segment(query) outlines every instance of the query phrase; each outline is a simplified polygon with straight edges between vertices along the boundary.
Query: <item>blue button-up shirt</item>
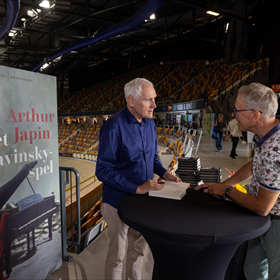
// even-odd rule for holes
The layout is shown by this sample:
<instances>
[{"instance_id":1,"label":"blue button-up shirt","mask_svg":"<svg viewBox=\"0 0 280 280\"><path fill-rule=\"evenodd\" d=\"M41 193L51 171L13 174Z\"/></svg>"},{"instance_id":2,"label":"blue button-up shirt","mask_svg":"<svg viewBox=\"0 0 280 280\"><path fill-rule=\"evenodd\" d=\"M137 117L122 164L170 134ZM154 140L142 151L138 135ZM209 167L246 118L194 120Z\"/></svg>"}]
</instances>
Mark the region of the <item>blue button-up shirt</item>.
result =
<instances>
[{"instance_id":1,"label":"blue button-up shirt","mask_svg":"<svg viewBox=\"0 0 280 280\"><path fill-rule=\"evenodd\" d=\"M103 184L103 188L102 199L104 203L107 203L118 209L119 201L128 194L135 194L137 187L153 177L153 172L162 177L166 171L158 157L158 153L157 138L154 121L151 119L142 119L141 124L129 111L126 106L124 109L109 118L104 124L100 131L99 146L96 169L96 176Z\"/></svg>"}]
</instances>

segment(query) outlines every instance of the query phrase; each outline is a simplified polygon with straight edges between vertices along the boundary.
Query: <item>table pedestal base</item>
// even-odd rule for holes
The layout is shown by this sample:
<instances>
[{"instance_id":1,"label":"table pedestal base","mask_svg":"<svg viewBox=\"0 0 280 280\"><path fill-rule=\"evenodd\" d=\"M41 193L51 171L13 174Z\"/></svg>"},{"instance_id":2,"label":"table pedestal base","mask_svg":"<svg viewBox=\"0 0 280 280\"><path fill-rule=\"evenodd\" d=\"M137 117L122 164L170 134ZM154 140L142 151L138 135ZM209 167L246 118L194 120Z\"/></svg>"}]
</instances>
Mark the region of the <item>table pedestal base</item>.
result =
<instances>
[{"instance_id":1,"label":"table pedestal base","mask_svg":"<svg viewBox=\"0 0 280 280\"><path fill-rule=\"evenodd\" d=\"M235 252L241 243L223 244L218 245L196 244L188 244L163 240L159 238L143 235L148 243L153 254L154 262L153 280L168 280L173 279L180 280L178 279L191 280L224 280L225 274L228 266Z\"/></svg>"}]
</instances>

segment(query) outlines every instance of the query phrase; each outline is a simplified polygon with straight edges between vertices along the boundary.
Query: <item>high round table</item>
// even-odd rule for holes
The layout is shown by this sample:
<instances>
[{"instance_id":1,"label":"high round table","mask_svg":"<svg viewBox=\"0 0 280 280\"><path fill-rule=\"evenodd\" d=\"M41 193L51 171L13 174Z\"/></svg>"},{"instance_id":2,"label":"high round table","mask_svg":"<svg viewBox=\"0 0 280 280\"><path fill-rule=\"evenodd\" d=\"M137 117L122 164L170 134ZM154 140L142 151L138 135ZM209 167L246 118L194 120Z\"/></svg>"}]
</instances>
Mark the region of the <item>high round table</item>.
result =
<instances>
[{"instance_id":1,"label":"high round table","mask_svg":"<svg viewBox=\"0 0 280 280\"><path fill-rule=\"evenodd\" d=\"M220 200L202 191L188 190L184 198L180 201L176 200L152 197L145 195L131 195L127 196L121 200L118 212L121 219L128 225L141 233L148 243L153 254L154 262L153 279L162 279L216 280L220 280L224 279L226 270L230 261L238 247L245 241L259 236L268 230L270 226L270 216L262 217L229 201Z\"/></svg>"}]
</instances>

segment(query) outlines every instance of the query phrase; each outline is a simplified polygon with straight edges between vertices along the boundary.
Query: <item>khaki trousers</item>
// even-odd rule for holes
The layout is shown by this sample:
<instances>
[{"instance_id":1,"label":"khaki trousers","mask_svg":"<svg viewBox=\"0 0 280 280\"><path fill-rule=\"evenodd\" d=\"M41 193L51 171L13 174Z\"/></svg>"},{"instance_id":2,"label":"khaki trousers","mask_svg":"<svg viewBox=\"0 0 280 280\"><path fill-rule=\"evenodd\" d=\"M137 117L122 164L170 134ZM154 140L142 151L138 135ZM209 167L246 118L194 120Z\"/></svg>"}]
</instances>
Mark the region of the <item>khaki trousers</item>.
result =
<instances>
[{"instance_id":1,"label":"khaki trousers","mask_svg":"<svg viewBox=\"0 0 280 280\"><path fill-rule=\"evenodd\" d=\"M122 279L122 273L123 261L125 254L126 243L126 239L128 239L127 253L126 264L126 279L130 280L135 279L141 279L141 275L144 255L147 245L147 244L143 236L137 231L131 228L123 222L118 216L117 209L113 207L106 203L102 203L101 210L102 215L107 223L108 228L109 242L109 246L107 255L105 263L105 279L119 280Z\"/></svg>"}]
</instances>

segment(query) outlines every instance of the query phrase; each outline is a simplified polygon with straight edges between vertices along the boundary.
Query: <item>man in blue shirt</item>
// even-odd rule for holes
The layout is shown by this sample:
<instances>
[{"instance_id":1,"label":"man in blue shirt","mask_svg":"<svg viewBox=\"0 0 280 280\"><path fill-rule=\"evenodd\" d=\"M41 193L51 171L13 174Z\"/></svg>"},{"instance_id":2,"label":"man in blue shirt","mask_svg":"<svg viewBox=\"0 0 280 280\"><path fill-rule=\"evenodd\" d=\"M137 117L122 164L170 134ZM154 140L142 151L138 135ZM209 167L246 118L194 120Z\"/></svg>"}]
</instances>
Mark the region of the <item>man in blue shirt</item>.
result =
<instances>
[{"instance_id":1,"label":"man in blue shirt","mask_svg":"<svg viewBox=\"0 0 280 280\"><path fill-rule=\"evenodd\" d=\"M122 110L109 118L104 124L100 132L99 147L96 170L96 175L99 180L103 182L103 192L102 196L103 200L101 211L108 226L109 243L109 247L105 265L105 279L122 279L122 262L125 255L125 251L126 237L128 240L126 274L127 279L141 279L141 274L144 254L146 247L146 242L142 235L122 222L119 217L117 211L120 201L124 197L129 194L145 194L152 190L158 190L163 188L163 185L158 184L156 180L153 180L153 172L166 180L181 182L179 178L168 172L162 165L158 157L157 138L154 121L152 120L153 112L156 107L155 101L156 93L152 83L146 79L140 78L136 78L125 85L124 89L127 106Z\"/></svg>"}]
</instances>

